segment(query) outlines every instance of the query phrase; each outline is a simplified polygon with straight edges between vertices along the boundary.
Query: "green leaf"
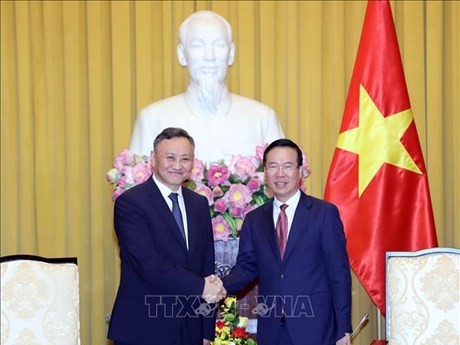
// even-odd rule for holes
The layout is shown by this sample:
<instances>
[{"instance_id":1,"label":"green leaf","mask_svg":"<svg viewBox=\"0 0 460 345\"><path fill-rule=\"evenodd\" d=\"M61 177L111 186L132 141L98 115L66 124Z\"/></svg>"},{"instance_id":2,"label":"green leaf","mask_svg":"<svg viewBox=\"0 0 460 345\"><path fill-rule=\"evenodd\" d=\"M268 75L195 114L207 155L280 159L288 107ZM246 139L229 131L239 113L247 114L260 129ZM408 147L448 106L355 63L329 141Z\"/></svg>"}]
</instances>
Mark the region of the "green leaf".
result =
<instances>
[{"instance_id":1,"label":"green leaf","mask_svg":"<svg viewBox=\"0 0 460 345\"><path fill-rule=\"evenodd\" d=\"M237 225L235 220L233 217L232 218L228 212L225 212L223 215L224 218L228 224L232 232L232 234L233 238L237 238L238 235L236 225Z\"/></svg>"},{"instance_id":2,"label":"green leaf","mask_svg":"<svg viewBox=\"0 0 460 345\"><path fill-rule=\"evenodd\" d=\"M196 183L193 181L187 181L186 180L185 185L187 188L192 190L193 191L197 188Z\"/></svg>"},{"instance_id":3,"label":"green leaf","mask_svg":"<svg viewBox=\"0 0 460 345\"><path fill-rule=\"evenodd\" d=\"M219 186L221 189L224 195L227 191L228 191L230 187L229 186L219 185Z\"/></svg>"},{"instance_id":4,"label":"green leaf","mask_svg":"<svg viewBox=\"0 0 460 345\"><path fill-rule=\"evenodd\" d=\"M227 314L224 316L224 320L231 322L235 319L235 315L231 314Z\"/></svg>"},{"instance_id":5,"label":"green leaf","mask_svg":"<svg viewBox=\"0 0 460 345\"><path fill-rule=\"evenodd\" d=\"M233 184L241 184L241 181L237 176L233 175L229 175L231 176L227 179Z\"/></svg>"},{"instance_id":6,"label":"green leaf","mask_svg":"<svg viewBox=\"0 0 460 345\"><path fill-rule=\"evenodd\" d=\"M258 206L260 206L264 204L264 202L263 198L259 195L253 195L253 198Z\"/></svg>"}]
</instances>

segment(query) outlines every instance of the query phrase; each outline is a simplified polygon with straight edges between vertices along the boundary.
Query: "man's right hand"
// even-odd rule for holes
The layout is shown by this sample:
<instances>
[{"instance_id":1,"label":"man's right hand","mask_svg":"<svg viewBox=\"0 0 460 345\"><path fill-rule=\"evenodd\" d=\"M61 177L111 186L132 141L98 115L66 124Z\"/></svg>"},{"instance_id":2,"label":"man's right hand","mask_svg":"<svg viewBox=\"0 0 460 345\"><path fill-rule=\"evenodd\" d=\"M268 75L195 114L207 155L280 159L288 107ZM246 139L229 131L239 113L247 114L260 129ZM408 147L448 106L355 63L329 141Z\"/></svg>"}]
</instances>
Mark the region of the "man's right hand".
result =
<instances>
[{"instance_id":1,"label":"man's right hand","mask_svg":"<svg viewBox=\"0 0 460 345\"><path fill-rule=\"evenodd\" d=\"M221 280L217 276L213 274L205 278L205 284L204 289L202 294L202 298L208 303L215 303L219 301L223 298L226 297L227 293L225 289Z\"/></svg>"}]
</instances>

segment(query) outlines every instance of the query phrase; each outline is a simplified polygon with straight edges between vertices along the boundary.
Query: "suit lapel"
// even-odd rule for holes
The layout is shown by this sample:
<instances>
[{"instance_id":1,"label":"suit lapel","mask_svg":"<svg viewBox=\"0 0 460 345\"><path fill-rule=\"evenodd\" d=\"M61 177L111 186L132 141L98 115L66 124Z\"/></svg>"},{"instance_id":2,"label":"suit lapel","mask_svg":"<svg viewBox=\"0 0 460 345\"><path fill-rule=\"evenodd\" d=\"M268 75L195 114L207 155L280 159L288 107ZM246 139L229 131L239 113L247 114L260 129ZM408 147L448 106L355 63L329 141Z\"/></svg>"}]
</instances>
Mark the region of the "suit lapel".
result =
<instances>
[{"instance_id":1,"label":"suit lapel","mask_svg":"<svg viewBox=\"0 0 460 345\"><path fill-rule=\"evenodd\" d=\"M160 217L164 220L167 225L167 229L163 229L166 230L171 231L173 235L177 240L182 249L187 252L187 248L179 228L176 222L172 213L162 195L159 189L151 177L146 181L149 185L148 192L149 198L153 206L157 211Z\"/></svg>"},{"instance_id":2,"label":"suit lapel","mask_svg":"<svg viewBox=\"0 0 460 345\"><path fill-rule=\"evenodd\" d=\"M263 206L263 210L264 214L261 220L262 224L261 223L261 228L265 230L265 232L269 245L278 261L282 261L281 260L279 249L278 242L276 235L275 225L273 221L273 198L268 203Z\"/></svg>"},{"instance_id":3,"label":"suit lapel","mask_svg":"<svg viewBox=\"0 0 460 345\"><path fill-rule=\"evenodd\" d=\"M195 206L193 202L190 197L190 193L186 189L186 187L182 187L182 192L183 194L187 217L188 242L189 246L189 258L191 258L196 248L197 243L196 242L199 237L197 233L197 225L196 227L197 222L198 212L195 211Z\"/></svg>"},{"instance_id":4,"label":"suit lapel","mask_svg":"<svg viewBox=\"0 0 460 345\"><path fill-rule=\"evenodd\" d=\"M284 257L282 261L286 261L291 253L297 242L299 237L306 225L310 224L310 214L309 210L311 206L311 203L307 196L301 191L301 196L295 212L294 217L289 234Z\"/></svg>"}]
</instances>

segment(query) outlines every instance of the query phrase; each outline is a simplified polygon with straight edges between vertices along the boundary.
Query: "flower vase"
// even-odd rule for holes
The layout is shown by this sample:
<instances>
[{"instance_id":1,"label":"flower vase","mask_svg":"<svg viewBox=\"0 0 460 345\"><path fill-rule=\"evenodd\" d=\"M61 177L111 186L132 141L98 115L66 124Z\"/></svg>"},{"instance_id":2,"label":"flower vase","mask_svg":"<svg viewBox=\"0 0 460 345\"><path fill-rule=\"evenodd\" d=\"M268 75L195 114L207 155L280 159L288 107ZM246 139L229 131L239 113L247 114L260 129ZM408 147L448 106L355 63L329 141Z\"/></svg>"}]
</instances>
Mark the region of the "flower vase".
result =
<instances>
[{"instance_id":1,"label":"flower vase","mask_svg":"<svg viewBox=\"0 0 460 345\"><path fill-rule=\"evenodd\" d=\"M215 255L215 262L216 274L221 278L226 276L230 272L231 268L235 265L238 252L239 242L239 238L235 239L229 239L228 242L220 241L214 241Z\"/></svg>"},{"instance_id":2,"label":"flower vase","mask_svg":"<svg viewBox=\"0 0 460 345\"><path fill-rule=\"evenodd\" d=\"M239 238L235 239L230 239L226 242L222 241L214 241L215 253L215 272L218 277L222 278L229 274L232 268L235 264L238 253L239 243ZM245 289L237 294L238 303L237 308L240 315L248 318L249 322L246 330L251 333L256 333L256 329L257 315L252 311L256 309L257 303L256 299L258 287L255 283L253 283Z\"/></svg>"}]
</instances>

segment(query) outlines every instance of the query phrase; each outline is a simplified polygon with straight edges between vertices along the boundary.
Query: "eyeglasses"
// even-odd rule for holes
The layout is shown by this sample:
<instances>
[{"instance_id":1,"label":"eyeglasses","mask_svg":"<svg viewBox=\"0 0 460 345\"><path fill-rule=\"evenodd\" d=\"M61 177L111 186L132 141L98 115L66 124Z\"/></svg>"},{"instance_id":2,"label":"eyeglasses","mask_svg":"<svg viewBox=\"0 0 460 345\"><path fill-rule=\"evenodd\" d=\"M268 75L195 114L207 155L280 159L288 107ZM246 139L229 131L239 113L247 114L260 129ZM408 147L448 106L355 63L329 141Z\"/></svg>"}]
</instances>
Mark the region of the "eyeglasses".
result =
<instances>
[{"instance_id":1,"label":"eyeglasses","mask_svg":"<svg viewBox=\"0 0 460 345\"><path fill-rule=\"evenodd\" d=\"M299 167L298 165L291 163L278 164L276 163L269 163L265 168L267 172L271 174L275 173L281 168L283 172L288 174L293 172L295 169Z\"/></svg>"}]
</instances>

